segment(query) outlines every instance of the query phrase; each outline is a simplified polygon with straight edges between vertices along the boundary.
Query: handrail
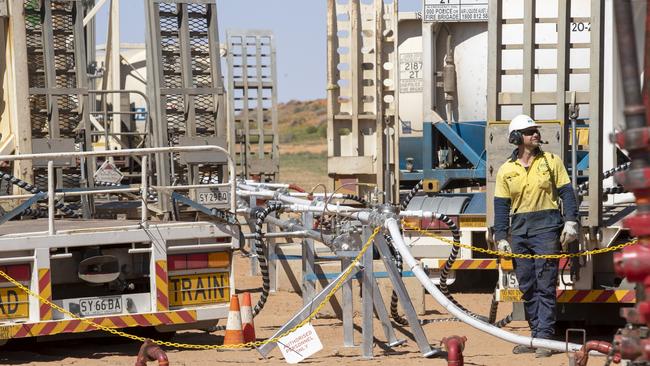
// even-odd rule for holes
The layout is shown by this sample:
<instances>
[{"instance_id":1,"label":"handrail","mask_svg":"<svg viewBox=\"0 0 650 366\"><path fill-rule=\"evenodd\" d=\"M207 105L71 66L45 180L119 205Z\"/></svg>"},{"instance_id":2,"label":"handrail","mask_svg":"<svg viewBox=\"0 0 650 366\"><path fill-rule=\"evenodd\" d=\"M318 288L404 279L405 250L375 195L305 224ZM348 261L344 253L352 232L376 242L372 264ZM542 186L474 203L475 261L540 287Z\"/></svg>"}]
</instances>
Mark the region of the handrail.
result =
<instances>
[{"instance_id":1,"label":"handrail","mask_svg":"<svg viewBox=\"0 0 650 366\"><path fill-rule=\"evenodd\" d=\"M230 186L230 206L232 213L236 212L236 167L233 159L229 152L224 148L216 145L202 145L200 146L186 146L164 147L133 149L112 150L108 151L88 151L32 154L10 155L0 155L0 161L11 161L41 159L52 159L48 161L48 221L49 225L48 230L49 235L54 235L56 231L54 227L54 198L61 193L55 192L55 187L53 159L66 158L123 156L142 156L142 181L140 189L142 202L142 224L145 228L148 224L147 216L148 210L146 205L147 189L147 160L148 155L159 153L174 153L207 151L211 151L224 153L227 158L229 170L229 179L228 183L214 184L160 187L166 189L186 189L199 187L222 186ZM94 191L92 190L76 192L74 194L80 194L84 193L91 194L101 193L124 192L124 188L116 188L114 189L104 189L100 191Z\"/></svg>"}]
</instances>

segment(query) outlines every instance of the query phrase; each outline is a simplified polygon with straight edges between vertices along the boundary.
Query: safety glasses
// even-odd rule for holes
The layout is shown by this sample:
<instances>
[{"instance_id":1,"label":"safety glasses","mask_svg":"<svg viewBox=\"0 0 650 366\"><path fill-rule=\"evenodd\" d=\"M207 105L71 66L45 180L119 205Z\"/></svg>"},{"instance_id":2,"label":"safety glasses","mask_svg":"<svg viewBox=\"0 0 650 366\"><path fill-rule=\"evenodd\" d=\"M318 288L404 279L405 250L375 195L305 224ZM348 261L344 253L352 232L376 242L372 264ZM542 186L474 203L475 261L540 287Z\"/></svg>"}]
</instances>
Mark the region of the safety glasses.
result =
<instances>
[{"instance_id":1,"label":"safety glasses","mask_svg":"<svg viewBox=\"0 0 650 366\"><path fill-rule=\"evenodd\" d=\"M526 129L521 131L522 135L527 136L531 136L537 133L538 134L540 133L539 129L535 129L537 128L533 129Z\"/></svg>"}]
</instances>

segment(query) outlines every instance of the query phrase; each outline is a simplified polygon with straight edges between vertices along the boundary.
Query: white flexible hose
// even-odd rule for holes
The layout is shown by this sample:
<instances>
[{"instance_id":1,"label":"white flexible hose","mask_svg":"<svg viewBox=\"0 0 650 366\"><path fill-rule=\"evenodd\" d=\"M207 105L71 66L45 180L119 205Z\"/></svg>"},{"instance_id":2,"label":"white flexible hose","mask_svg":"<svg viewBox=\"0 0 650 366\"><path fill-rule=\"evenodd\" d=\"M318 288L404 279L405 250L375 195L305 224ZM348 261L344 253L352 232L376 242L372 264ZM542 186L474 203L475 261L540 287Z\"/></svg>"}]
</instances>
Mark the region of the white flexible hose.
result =
<instances>
[{"instance_id":1,"label":"white flexible hose","mask_svg":"<svg viewBox=\"0 0 650 366\"><path fill-rule=\"evenodd\" d=\"M394 218L390 218L385 221L384 226L388 229L393 240L394 245L401 255L405 264L408 266L427 291L432 295L434 299L454 316L465 323L475 328L509 342L537 348L545 348L563 352L567 350L567 346L570 352L575 352L581 349L583 345L545 339L535 338L515 334L504 330L470 316L461 310L450 301L444 295L434 284L409 251L401 234L398 222Z\"/></svg>"}]
</instances>

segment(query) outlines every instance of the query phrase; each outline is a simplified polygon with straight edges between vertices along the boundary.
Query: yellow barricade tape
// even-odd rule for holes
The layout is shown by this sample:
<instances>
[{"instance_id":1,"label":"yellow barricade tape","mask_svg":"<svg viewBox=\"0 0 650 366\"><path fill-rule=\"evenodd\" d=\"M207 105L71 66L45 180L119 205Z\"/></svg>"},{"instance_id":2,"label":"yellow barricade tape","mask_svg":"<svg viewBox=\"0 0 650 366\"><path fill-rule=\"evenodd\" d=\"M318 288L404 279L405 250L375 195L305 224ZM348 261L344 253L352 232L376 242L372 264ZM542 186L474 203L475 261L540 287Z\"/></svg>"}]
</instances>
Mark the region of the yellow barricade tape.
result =
<instances>
[{"instance_id":1,"label":"yellow barricade tape","mask_svg":"<svg viewBox=\"0 0 650 366\"><path fill-rule=\"evenodd\" d=\"M377 227L370 236L341 278L338 282L326 296L310 314L308 317L292 328L274 338L270 338L265 340L233 345L203 345L171 342L167 341L151 340L156 344L175 348L198 349L241 349L261 346L265 344L278 342L279 339L295 331L312 320L338 290L350 275L353 269L370 246L376 236L380 231L382 227ZM42 302L54 309L86 324L115 335L138 341L144 342L146 338L129 334L125 332L96 323L86 318L80 317L42 297L32 291L0 270L0 275L31 296L36 297Z\"/></svg>"},{"instance_id":2,"label":"yellow barricade tape","mask_svg":"<svg viewBox=\"0 0 650 366\"><path fill-rule=\"evenodd\" d=\"M537 254L520 254L487 249L465 244L457 243L451 240L424 230L406 221L402 220L402 224L406 229L416 231L426 236L434 238L452 245L478 252L489 254L500 257L535 259L549 259L572 258L590 255L595 255L615 251L630 245L637 244L637 239L621 244L615 245L610 247L574 253L562 253L542 255Z\"/></svg>"}]
</instances>

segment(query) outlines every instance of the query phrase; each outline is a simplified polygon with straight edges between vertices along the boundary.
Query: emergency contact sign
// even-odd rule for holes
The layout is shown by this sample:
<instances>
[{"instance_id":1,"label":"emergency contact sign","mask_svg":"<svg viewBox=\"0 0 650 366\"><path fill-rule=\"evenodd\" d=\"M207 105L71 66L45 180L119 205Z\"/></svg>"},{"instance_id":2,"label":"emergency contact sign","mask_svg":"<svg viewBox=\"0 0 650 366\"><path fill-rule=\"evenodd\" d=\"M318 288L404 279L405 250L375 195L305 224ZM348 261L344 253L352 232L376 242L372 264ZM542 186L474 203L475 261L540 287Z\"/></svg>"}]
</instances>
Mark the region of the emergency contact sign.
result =
<instances>
[{"instance_id":1,"label":"emergency contact sign","mask_svg":"<svg viewBox=\"0 0 650 366\"><path fill-rule=\"evenodd\" d=\"M488 20L488 0L424 0L424 9L423 22L482 22Z\"/></svg>"}]
</instances>

